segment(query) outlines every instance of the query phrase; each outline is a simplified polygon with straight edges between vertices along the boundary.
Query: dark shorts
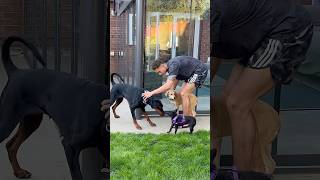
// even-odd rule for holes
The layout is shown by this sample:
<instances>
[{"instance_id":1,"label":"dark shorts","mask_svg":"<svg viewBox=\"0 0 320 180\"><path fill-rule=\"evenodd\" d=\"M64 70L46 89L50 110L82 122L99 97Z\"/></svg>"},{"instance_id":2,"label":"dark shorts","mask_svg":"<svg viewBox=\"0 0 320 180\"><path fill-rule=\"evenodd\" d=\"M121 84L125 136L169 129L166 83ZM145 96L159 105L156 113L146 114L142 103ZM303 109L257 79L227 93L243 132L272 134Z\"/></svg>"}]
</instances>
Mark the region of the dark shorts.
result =
<instances>
[{"instance_id":1,"label":"dark shorts","mask_svg":"<svg viewBox=\"0 0 320 180\"><path fill-rule=\"evenodd\" d=\"M262 44L249 59L242 59L238 62L243 66L255 69L271 68L270 69L273 80L277 83L287 84L291 82L294 73L301 63L305 61L306 54L312 39L313 31L313 27L311 24L307 27L297 35L293 37L281 41L276 39L268 38L263 41Z\"/></svg>"},{"instance_id":2,"label":"dark shorts","mask_svg":"<svg viewBox=\"0 0 320 180\"><path fill-rule=\"evenodd\" d=\"M208 68L204 68L196 70L192 76L187 80L184 82L191 83L195 83L196 88L201 88L201 87L205 81L208 73Z\"/></svg>"}]
</instances>

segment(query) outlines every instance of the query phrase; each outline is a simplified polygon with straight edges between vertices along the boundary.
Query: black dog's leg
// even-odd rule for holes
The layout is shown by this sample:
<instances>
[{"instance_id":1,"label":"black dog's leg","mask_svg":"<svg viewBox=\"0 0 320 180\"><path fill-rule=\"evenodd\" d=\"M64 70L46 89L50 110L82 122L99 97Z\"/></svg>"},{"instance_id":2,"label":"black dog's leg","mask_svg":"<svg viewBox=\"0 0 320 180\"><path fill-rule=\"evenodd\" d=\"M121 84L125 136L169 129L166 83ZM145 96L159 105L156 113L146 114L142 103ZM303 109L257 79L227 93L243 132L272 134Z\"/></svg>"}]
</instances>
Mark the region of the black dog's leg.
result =
<instances>
[{"instance_id":1,"label":"black dog's leg","mask_svg":"<svg viewBox=\"0 0 320 180\"><path fill-rule=\"evenodd\" d=\"M192 134L194 130L194 128L190 126L190 134Z\"/></svg>"},{"instance_id":2,"label":"black dog's leg","mask_svg":"<svg viewBox=\"0 0 320 180\"><path fill-rule=\"evenodd\" d=\"M170 133L172 130L174 126L173 122L168 132L166 133Z\"/></svg>"},{"instance_id":3,"label":"black dog's leg","mask_svg":"<svg viewBox=\"0 0 320 180\"><path fill-rule=\"evenodd\" d=\"M119 98L118 98L113 106L112 105L112 110L115 118L120 118L120 116L116 114L116 111L115 111L119 104L123 101L123 97Z\"/></svg>"},{"instance_id":4,"label":"black dog's leg","mask_svg":"<svg viewBox=\"0 0 320 180\"><path fill-rule=\"evenodd\" d=\"M194 128L196 124L196 122L192 122L194 123L190 124L190 134L192 134L194 130Z\"/></svg>"},{"instance_id":5,"label":"black dog's leg","mask_svg":"<svg viewBox=\"0 0 320 180\"><path fill-rule=\"evenodd\" d=\"M134 125L138 130L142 130L141 126L137 123L137 122L135 114L135 109L137 108L134 108L130 107L130 109L132 116Z\"/></svg>"},{"instance_id":6,"label":"black dog's leg","mask_svg":"<svg viewBox=\"0 0 320 180\"><path fill-rule=\"evenodd\" d=\"M103 157L104 161L105 164L104 164L103 168L106 168L107 171L104 172L107 172L107 179L110 179L110 173L109 175L110 165L110 142L107 137L107 136L101 140L98 146L98 149Z\"/></svg>"},{"instance_id":7,"label":"black dog's leg","mask_svg":"<svg viewBox=\"0 0 320 180\"><path fill-rule=\"evenodd\" d=\"M22 143L40 126L42 119L42 114L33 114L35 115L30 115L26 116L22 122L20 124L19 128L17 132L11 140L10 139L6 145L6 146L9 158L14 174L17 178L30 178L32 174L26 170L22 169L19 164L17 158L17 153Z\"/></svg>"},{"instance_id":8,"label":"black dog's leg","mask_svg":"<svg viewBox=\"0 0 320 180\"><path fill-rule=\"evenodd\" d=\"M72 179L73 180L83 180L80 168L79 159L79 155L81 150L72 146L68 144L64 141L62 143L64 147L66 156L67 158L69 168L71 173Z\"/></svg>"},{"instance_id":9,"label":"black dog's leg","mask_svg":"<svg viewBox=\"0 0 320 180\"><path fill-rule=\"evenodd\" d=\"M141 108L144 115L146 119L150 125L150 126L154 127L157 125L151 121L149 117L144 108Z\"/></svg>"},{"instance_id":10,"label":"black dog's leg","mask_svg":"<svg viewBox=\"0 0 320 180\"><path fill-rule=\"evenodd\" d=\"M3 107L3 105L0 105L0 143L1 143L7 138L8 138L11 133L18 124L21 119L17 116L14 111L6 110L7 107Z\"/></svg>"},{"instance_id":11,"label":"black dog's leg","mask_svg":"<svg viewBox=\"0 0 320 180\"><path fill-rule=\"evenodd\" d=\"M176 134L178 129L178 125L175 125L175 134Z\"/></svg>"}]
</instances>

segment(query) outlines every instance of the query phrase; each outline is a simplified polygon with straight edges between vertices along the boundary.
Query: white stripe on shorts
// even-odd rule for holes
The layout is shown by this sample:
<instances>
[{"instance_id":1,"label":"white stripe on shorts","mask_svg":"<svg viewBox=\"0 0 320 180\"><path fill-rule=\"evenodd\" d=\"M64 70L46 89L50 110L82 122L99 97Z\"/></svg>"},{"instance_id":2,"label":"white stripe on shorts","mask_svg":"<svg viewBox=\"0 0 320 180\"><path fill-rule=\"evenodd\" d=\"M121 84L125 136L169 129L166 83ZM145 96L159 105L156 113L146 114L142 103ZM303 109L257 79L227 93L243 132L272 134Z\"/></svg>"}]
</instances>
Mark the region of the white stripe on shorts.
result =
<instances>
[{"instance_id":1,"label":"white stripe on shorts","mask_svg":"<svg viewBox=\"0 0 320 180\"><path fill-rule=\"evenodd\" d=\"M263 53L259 58L252 66L255 67L267 56L270 50L274 43L274 40L270 39L269 40L267 47L264 51Z\"/></svg>"},{"instance_id":2,"label":"white stripe on shorts","mask_svg":"<svg viewBox=\"0 0 320 180\"><path fill-rule=\"evenodd\" d=\"M279 40L277 40L269 39L269 42L267 47L264 52L261 56L252 66L252 67L259 68L267 66L272 60L274 57L278 49L278 46L281 44Z\"/></svg>"},{"instance_id":3,"label":"white stripe on shorts","mask_svg":"<svg viewBox=\"0 0 320 180\"><path fill-rule=\"evenodd\" d=\"M190 80L189 79L189 83L194 83L196 80L198 76L198 74L194 74Z\"/></svg>"}]
</instances>

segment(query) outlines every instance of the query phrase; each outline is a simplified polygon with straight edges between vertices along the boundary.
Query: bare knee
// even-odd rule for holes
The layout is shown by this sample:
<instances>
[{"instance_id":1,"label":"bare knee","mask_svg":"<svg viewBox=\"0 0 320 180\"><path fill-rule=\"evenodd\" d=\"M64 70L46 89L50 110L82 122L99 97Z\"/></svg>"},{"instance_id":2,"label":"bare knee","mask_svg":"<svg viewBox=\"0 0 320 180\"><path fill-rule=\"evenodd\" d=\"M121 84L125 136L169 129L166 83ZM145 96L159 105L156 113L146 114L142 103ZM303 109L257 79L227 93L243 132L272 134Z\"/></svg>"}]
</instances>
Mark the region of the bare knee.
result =
<instances>
[{"instance_id":1,"label":"bare knee","mask_svg":"<svg viewBox=\"0 0 320 180\"><path fill-rule=\"evenodd\" d=\"M187 98L189 95L189 93L185 92L180 92L180 96L183 98Z\"/></svg>"},{"instance_id":2,"label":"bare knee","mask_svg":"<svg viewBox=\"0 0 320 180\"><path fill-rule=\"evenodd\" d=\"M249 101L241 99L236 96L231 95L227 97L225 97L224 101L225 101L227 109L229 113L229 114L233 115L237 117L241 117L245 114L250 111Z\"/></svg>"}]
</instances>

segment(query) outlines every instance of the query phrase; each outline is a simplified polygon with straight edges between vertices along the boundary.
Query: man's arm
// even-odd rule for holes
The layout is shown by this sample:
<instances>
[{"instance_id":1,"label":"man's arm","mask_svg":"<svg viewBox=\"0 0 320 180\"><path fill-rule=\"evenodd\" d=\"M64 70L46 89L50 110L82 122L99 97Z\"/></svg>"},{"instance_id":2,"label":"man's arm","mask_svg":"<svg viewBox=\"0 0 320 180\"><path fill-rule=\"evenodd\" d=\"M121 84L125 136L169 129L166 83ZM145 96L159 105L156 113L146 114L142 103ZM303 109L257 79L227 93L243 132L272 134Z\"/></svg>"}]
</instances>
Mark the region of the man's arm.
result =
<instances>
[{"instance_id":1,"label":"man's arm","mask_svg":"<svg viewBox=\"0 0 320 180\"><path fill-rule=\"evenodd\" d=\"M213 63L211 64L211 68L210 77L211 75L210 80L210 82L212 82L218 70L219 66L221 63L221 59L219 58L213 57Z\"/></svg>"},{"instance_id":2,"label":"man's arm","mask_svg":"<svg viewBox=\"0 0 320 180\"><path fill-rule=\"evenodd\" d=\"M164 84L158 88L152 91L151 90L152 95L163 93L167 91L173 87L175 84L176 86L176 84L174 80L176 79L170 80L172 79L168 79L165 84Z\"/></svg>"},{"instance_id":3,"label":"man's arm","mask_svg":"<svg viewBox=\"0 0 320 180\"><path fill-rule=\"evenodd\" d=\"M146 92L142 94L144 100L145 100L150 97L156 94L159 94L164 92L168 90L173 87L174 84L175 86L175 82L174 80L176 79L171 80L173 79L167 79L166 83L164 84L158 88L150 92Z\"/></svg>"},{"instance_id":4,"label":"man's arm","mask_svg":"<svg viewBox=\"0 0 320 180\"><path fill-rule=\"evenodd\" d=\"M172 85L171 89L176 89L177 84L178 86L179 80L175 79L172 79L173 83L173 87Z\"/></svg>"}]
</instances>

